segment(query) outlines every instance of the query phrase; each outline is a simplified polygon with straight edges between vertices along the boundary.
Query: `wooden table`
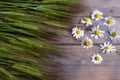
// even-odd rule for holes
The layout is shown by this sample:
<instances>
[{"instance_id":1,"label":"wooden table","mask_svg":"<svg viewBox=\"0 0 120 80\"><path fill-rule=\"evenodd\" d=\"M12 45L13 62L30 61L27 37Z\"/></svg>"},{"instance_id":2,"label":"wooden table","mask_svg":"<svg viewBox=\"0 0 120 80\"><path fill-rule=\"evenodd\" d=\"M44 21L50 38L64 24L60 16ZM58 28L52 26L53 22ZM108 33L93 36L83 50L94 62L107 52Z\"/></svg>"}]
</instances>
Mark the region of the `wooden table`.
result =
<instances>
[{"instance_id":1,"label":"wooden table","mask_svg":"<svg viewBox=\"0 0 120 80\"><path fill-rule=\"evenodd\" d=\"M98 49L100 48L99 45L101 43L107 41L107 38L101 39L98 40L100 41L93 40L94 42L94 47L90 49L87 50L87 49L82 48L79 41L74 39L71 34L71 31L69 31L63 30L59 32L64 35L66 36L61 36L59 42L55 42L55 44L59 46L63 51L63 53L61 53L65 56L62 58L57 58L56 60L62 64L60 67L62 71L60 72L59 73L60 77L62 77L62 80L120 80L120 39L112 42L117 49L117 51L111 54L105 55L107 54L102 54L100 50ZM116 29L120 31L120 27L119 22L120 24L120 0L82 0L82 4L84 5L80 7L84 9L84 10L85 11L81 12L74 17L73 22L74 25L78 23L80 19L86 16L89 16L89 13L92 11L97 9L103 12L104 14L104 16L112 16L116 18L117 22L117 23L115 26ZM96 65L95 65L92 63L90 58L93 53L99 53L102 55L104 60L102 64ZM86 35L89 36L91 36L87 33L86 31ZM119 36L120 34L120 32L119 31Z\"/></svg>"}]
</instances>

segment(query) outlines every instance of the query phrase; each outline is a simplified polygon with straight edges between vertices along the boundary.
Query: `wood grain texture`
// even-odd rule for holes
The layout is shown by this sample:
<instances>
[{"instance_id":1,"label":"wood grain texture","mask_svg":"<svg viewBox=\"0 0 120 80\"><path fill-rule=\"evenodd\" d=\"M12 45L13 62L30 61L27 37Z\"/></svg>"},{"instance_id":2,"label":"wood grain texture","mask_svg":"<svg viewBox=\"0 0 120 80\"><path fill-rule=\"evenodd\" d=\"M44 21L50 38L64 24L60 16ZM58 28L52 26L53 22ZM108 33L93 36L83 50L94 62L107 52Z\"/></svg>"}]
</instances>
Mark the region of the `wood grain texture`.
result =
<instances>
[{"instance_id":1,"label":"wood grain texture","mask_svg":"<svg viewBox=\"0 0 120 80\"><path fill-rule=\"evenodd\" d=\"M82 12L76 15L77 16L89 16L89 13L87 13L97 9L102 11L103 13L104 11L104 16L109 16L107 15L118 17L120 17L120 13L119 15L120 11L120 8L119 3L120 5L120 0L88 0L90 1L86 0L79 0L79 3L83 3L81 4L85 5L80 7L84 9L84 12Z\"/></svg>"},{"instance_id":2,"label":"wood grain texture","mask_svg":"<svg viewBox=\"0 0 120 80\"><path fill-rule=\"evenodd\" d=\"M97 9L103 12L104 14L104 16L113 16L117 20L117 24L114 27L114 29L118 31L118 35L120 35L120 25L119 27L120 19L120 0L77 0L85 6L82 6L80 7L84 9L84 11L79 13L75 15L72 21L73 21L72 26L69 26L69 30L57 30L58 33L61 33L60 37L56 40L59 40L55 42L50 42L55 44L63 51L62 54L66 57L60 58L56 58L56 61L62 64L63 65L59 67L64 71L59 72L59 76L62 77L62 80L120 80L120 62L119 64L120 58L120 39L119 39L116 41L112 41L113 45L117 47L117 51L111 54L105 54L101 53L99 45L100 44L104 42L108 41L110 40L106 37L96 40L92 38L92 39L94 43L94 47L90 49L85 49L80 46L80 40L76 40L72 37L71 32L72 27L73 27L79 23L80 19L84 18L86 16L90 17L90 12ZM96 65L95 65L91 62L91 58L90 57L95 53L99 53L102 55L103 59L104 60L102 64ZM85 35L89 37L90 37L90 35L88 31L86 31L84 26L80 24L79 25L80 27L85 30ZM101 28L107 31L112 29L113 28L106 29L108 28L103 27Z\"/></svg>"},{"instance_id":3,"label":"wood grain texture","mask_svg":"<svg viewBox=\"0 0 120 80\"><path fill-rule=\"evenodd\" d=\"M84 30L85 34L86 35L82 38L78 40L77 40L74 38L73 37L71 33L72 32L72 28L76 26L75 25L74 23L73 25L72 27L71 25L69 30L58 30L57 32L61 34L59 38L58 37L56 42L52 42L52 43L57 44L80 44L80 40L81 40L86 36L92 39L95 45L96 44L100 44L104 42L109 41L113 43L114 44L120 44L120 39L115 40L111 41L109 37L109 31L113 31L112 30L117 32L118 35L120 35L120 28L119 24L120 22L120 18L115 19L117 20L116 23L117 21L116 25L115 25L111 28L109 28L105 26L101 26L101 30L105 31L106 33L105 32L104 37L102 37L96 40L93 36L92 38L91 35L90 30L85 30L88 29L84 26L80 25L79 27ZM76 21L77 23L77 20Z\"/></svg>"},{"instance_id":4,"label":"wood grain texture","mask_svg":"<svg viewBox=\"0 0 120 80\"><path fill-rule=\"evenodd\" d=\"M80 20L84 18L83 16L77 16L79 17L74 17L73 21L72 19L73 22L71 26L68 26L69 30L57 30L58 33L61 33L61 35L58 39L58 41L52 43L59 44L80 44L80 40L75 40L72 36L71 32L73 27L75 27L77 25L82 29L85 31L85 36L87 36L93 40L94 44L99 44L106 41L110 41L111 40L107 37L106 36L108 36L108 31L110 31L114 29L116 32L117 30L118 35L120 35L120 29L119 22L120 24L120 19L119 17L115 17L116 21L116 24L111 28L109 28L103 25L104 23L104 21L99 22L99 23L93 20L93 26L95 25L99 25L97 24L101 25L101 29L105 31L106 31L105 36L106 37L99 38L101 39L96 40L89 35L91 35L89 31L85 29L87 28L82 24L80 24ZM109 12L105 12L107 11L106 8L109 10L114 9L111 7L115 6L115 9L114 10L120 11L116 9L119 8L120 8L119 4L117 3L120 3L120 1L114 0L115 1L111 0L103 0L105 1L101 0L92 0L86 1L88 0L82 0L84 1L84 5L87 5L88 7L92 8L88 10L83 11L85 12L89 14L90 14L90 13L91 9L94 9L92 10L99 9L105 14ZM111 42L114 44L120 44L120 39L117 40ZM114 15L115 15L115 16L119 14L120 17L120 13L118 12L116 13L110 13ZM80 14L84 15L85 16L89 16L87 15L86 14L81 12ZM107 16L112 16L109 14L107 14ZM92 6L96 6L95 8Z\"/></svg>"},{"instance_id":5,"label":"wood grain texture","mask_svg":"<svg viewBox=\"0 0 120 80\"><path fill-rule=\"evenodd\" d=\"M58 62L62 63L63 65L62 67L61 65L61 70L62 68L64 72L62 72L59 74L62 78L63 76L63 80L120 80L120 76L119 78L120 72L120 63L119 65L120 57L120 50L119 52L120 47L119 45L115 46L117 47L117 52L114 52L108 55L109 54L105 54L101 53L101 52L99 48L101 47L97 46L92 47L94 48L89 49L85 49L78 45L60 45L62 46L58 46L66 53L64 54L63 55L67 58L60 58L58 59L57 57ZM98 53L102 55L103 59L104 60L102 64L96 65L94 65L91 61L91 57L94 53Z\"/></svg>"}]
</instances>

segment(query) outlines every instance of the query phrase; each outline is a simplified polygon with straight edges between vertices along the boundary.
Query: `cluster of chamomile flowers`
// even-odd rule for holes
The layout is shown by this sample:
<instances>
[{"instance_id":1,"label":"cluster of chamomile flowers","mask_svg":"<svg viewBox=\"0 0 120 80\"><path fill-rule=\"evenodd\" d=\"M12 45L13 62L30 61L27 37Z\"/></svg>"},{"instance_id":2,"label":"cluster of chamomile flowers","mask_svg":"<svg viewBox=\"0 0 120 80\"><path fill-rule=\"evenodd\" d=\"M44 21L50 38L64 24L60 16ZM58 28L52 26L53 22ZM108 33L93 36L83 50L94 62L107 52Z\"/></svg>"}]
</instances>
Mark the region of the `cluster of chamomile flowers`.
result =
<instances>
[{"instance_id":1,"label":"cluster of chamomile flowers","mask_svg":"<svg viewBox=\"0 0 120 80\"><path fill-rule=\"evenodd\" d=\"M100 25L99 24L95 25L94 26L92 21L96 21L96 23L99 21L104 21L103 23L103 27L108 27L106 28L113 27L116 23L116 22L115 18L111 17L112 16L104 17L103 18L103 14L102 12L98 10L94 10L91 14L90 19L89 17L85 17L85 18L80 20L80 23L87 27L87 28L89 27L91 28L89 32L93 38L98 39L105 36L104 33L105 35L106 31L102 30ZM72 29L72 34L74 38L78 39L82 39L81 42L80 41L82 47L88 49L93 47L93 43L92 39L86 36L85 36L84 32L85 34L84 30L83 30L79 27L77 26ZM109 42L105 42L101 44L100 43L100 48L102 52L103 53L104 53L108 54L114 52L112 51L116 51L116 47L112 45L112 43L108 41ZM95 64L99 64L102 63L103 59L101 55L98 53L94 54L91 56L92 61L91 59L91 61ZM109 34L108 38L109 37L111 41L120 38L120 37L117 33L116 31L110 31Z\"/></svg>"}]
</instances>

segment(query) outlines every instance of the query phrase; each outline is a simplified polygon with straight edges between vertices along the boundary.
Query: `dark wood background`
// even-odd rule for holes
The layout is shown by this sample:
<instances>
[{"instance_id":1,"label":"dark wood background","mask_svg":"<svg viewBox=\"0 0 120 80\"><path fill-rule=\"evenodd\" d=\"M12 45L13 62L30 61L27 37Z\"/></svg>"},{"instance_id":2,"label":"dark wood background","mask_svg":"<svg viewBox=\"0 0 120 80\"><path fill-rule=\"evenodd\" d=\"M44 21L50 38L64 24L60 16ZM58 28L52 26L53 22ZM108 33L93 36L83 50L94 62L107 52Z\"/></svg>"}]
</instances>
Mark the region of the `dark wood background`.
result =
<instances>
[{"instance_id":1,"label":"dark wood background","mask_svg":"<svg viewBox=\"0 0 120 80\"><path fill-rule=\"evenodd\" d=\"M117 47L117 51L113 53L108 55L104 54L101 53L99 49L99 44L103 42L108 40L107 38L103 38L96 41L95 39L94 42L94 47L88 50L81 47L80 42L74 39L71 34L70 31L65 30L61 30L57 32L59 32L62 34L59 39L60 40L53 43L57 45L58 46L63 50L63 52L62 54L66 57L60 58L55 59L62 64L61 69L64 71L59 72L59 74L63 79L64 80L120 80L120 40L115 41L111 42ZM77 0L81 3L82 1L83 6L80 7L85 11L83 11L77 14L76 15L73 19L73 23L71 24L75 25L78 24L79 20L80 19L86 16L89 16L90 12L97 9L103 12L104 14L104 16L112 16L116 18L117 22L118 23L114 26L119 32L119 36L120 34L120 0L81 0ZM91 61L90 56L95 53L100 53L103 57L104 60L103 63L98 65L94 65ZM86 35L89 36L91 36L87 33L86 31Z\"/></svg>"}]
</instances>

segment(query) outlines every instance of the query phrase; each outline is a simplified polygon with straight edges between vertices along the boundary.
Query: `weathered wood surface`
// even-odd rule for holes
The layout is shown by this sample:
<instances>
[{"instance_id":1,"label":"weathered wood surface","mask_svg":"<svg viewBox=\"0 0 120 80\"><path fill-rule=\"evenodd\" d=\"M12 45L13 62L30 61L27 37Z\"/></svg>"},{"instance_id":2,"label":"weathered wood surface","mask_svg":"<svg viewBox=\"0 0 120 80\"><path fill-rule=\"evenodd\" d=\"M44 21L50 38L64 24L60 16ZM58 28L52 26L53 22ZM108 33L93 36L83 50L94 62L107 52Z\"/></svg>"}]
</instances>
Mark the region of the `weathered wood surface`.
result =
<instances>
[{"instance_id":1,"label":"weathered wood surface","mask_svg":"<svg viewBox=\"0 0 120 80\"><path fill-rule=\"evenodd\" d=\"M83 3L83 6L81 6L82 10L85 10L82 12L75 16L89 16L89 12L91 12L93 10L97 9L102 11L102 13L103 11L105 16L111 15L110 16L120 17L120 13L119 15L120 11L120 7L119 3L120 5L120 0L88 0L90 1L86 0L76 0L80 2L78 3Z\"/></svg>"},{"instance_id":2,"label":"weathered wood surface","mask_svg":"<svg viewBox=\"0 0 120 80\"><path fill-rule=\"evenodd\" d=\"M65 54L64 54L66 58L60 58L57 60L63 64L64 65L60 68L65 72L63 72L59 74L62 78L63 76L63 80L120 80L120 62L119 64L120 59L120 55L119 51L120 47L119 45L115 47L117 47L117 52L115 52L111 54L107 55L109 54L101 54L103 58L103 60L104 60L102 64L96 65L95 65L91 62L91 58L90 58L92 54L96 53L100 53L99 47L98 46L94 46L94 47L88 50L82 48L81 46L77 45L78 46L74 45L68 46L69 45L64 46L66 45L63 45L59 46L60 48L61 49L65 52L67 53Z\"/></svg>"},{"instance_id":3,"label":"weathered wood surface","mask_svg":"<svg viewBox=\"0 0 120 80\"><path fill-rule=\"evenodd\" d=\"M99 44L106 41L110 41L110 39L109 38L105 36L101 38L97 40L93 38L91 38L91 36L89 35L91 35L89 31L84 29L86 29L86 27L84 25L79 23L81 18L82 19L85 17L74 17L77 18L72 21L74 21L72 25L68 27L70 29L68 30L58 30L57 32L61 34L62 36L59 37L56 42L53 43L60 44L80 44L79 41L80 40L75 40L72 36L71 31L72 33L72 28L76 26L77 24L78 26L79 27L85 31L85 36L87 36L93 40L94 44ZM120 22L120 18L114 18L116 19L116 23L113 27L109 27L105 26L102 25L104 22L99 23L97 24L101 25L103 26L101 26L103 31L106 31L106 33L104 34L107 35L108 35L108 32L107 31L111 31L112 29L116 29L114 30L117 31L118 35L120 35L120 24L119 26ZM120 40L115 40L111 42L114 44L120 44ZM105 13L107 12L102 12ZM88 13L90 13L89 11Z\"/></svg>"},{"instance_id":4,"label":"weathered wood surface","mask_svg":"<svg viewBox=\"0 0 120 80\"><path fill-rule=\"evenodd\" d=\"M117 51L113 53L108 55L106 54L101 53L100 48L98 44L109 40L106 38L99 39L99 41L97 41L94 39L93 38L94 43L94 47L90 49L85 49L80 46L80 41L73 38L71 34L71 30L73 26L70 26L70 30L69 31L65 30L58 30L59 33L61 33L61 35L56 42L51 42L57 45L62 51L63 49L63 53L62 54L66 57L60 58L55 59L62 64L63 64L60 68L64 71L59 73L60 77L62 77L62 80L120 80L120 44L120 40L114 41L113 42L114 46L118 47L117 48ZM76 14L76 15L73 20L73 25L74 25L78 24L79 20L85 16L89 16L89 13L93 10L97 9L102 11L104 14L104 16L113 16L117 19L117 23L115 27L118 31L120 35L120 25L119 27L120 19L120 0L81 0L84 6L80 7L84 9L84 11L83 12ZM96 65L95 65L92 63L90 58L93 53L99 53L102 55L103 59L104 60L102 64ZM87 32L86 31L86 35L90 37L89 33ZM80 27L83 28L84 30L84 27Z\"/></svg>"}]
</instances>

